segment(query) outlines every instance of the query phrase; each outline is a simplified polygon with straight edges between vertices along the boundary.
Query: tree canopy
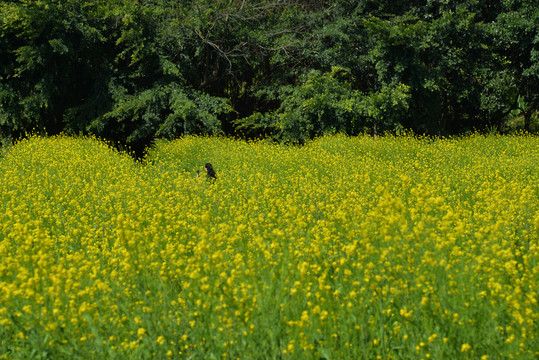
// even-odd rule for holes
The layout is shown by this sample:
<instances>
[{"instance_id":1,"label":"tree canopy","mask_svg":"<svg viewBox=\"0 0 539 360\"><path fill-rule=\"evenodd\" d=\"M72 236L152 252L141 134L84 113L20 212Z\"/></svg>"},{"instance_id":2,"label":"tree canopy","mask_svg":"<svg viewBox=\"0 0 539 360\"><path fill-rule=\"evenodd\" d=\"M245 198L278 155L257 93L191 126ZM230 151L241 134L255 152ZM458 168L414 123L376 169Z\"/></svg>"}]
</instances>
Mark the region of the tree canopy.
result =
<instances>
[{"instance_id":1,"label":"tree canopy","mask_svg":"<svg viewBox=\"0 0 539 360\"><path fill-rule=\"evenodd\" d=\"M139 152L157 137L172 137L194 133L217 134L266 135L281 139L302 141L328 132L342 132L353 135L365 132L374 134L406 128L433 134L448 134L489 127L501 130L509 116L523 116L525 129L529 130L539 107L539 12L532 0L412 1L403 2L362 0L347 1L233 0L168 1L96 0L1 0L0 5L0 135L18 137L26 132L43 130L49 133L94 134L128 146Z\"/></svg>"}]
</instances>

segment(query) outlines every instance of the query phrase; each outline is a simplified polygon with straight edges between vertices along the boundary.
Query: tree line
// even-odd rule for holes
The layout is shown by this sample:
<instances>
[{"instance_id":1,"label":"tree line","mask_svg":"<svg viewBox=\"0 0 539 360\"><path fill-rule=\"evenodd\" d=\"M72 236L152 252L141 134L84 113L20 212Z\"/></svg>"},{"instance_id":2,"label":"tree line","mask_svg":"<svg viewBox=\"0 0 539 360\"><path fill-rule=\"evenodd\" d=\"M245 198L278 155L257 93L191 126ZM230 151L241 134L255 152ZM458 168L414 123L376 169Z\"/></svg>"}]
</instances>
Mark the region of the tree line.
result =
<instances>
[{"instance_id":1,"label":"tree line","mask_svg":"<svg viewBox=\"0 0 539 360\"><path fill-rule=\"evenodd\" d=\"M48 133L93 134L127 146L139 153L157 137L173 138L185 134L235 134L248 137L267 136L281 140L300 141L331 132L379 134L404 129L436 135L461 133L469 130L487 128L502 131L509 117L521 116L526 130L530 130L539 107L539 11L534 0L415 0L401 1L379 0L183 0L30 0L2 1L0 5L0 136L17 138L27 132L44 131Z\"/></svg>"}]
</instances>

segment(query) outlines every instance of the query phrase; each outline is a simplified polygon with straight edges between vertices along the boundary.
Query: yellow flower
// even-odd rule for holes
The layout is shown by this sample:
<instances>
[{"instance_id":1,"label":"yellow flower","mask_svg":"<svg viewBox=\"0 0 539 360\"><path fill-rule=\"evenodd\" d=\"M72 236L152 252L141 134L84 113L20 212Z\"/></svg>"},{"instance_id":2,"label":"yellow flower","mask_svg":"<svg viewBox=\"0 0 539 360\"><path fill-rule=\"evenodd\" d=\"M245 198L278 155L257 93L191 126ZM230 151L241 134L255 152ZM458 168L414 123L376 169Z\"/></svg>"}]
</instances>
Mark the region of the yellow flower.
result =
<instances>
[{"instance_id":1,"label":"yellow flower","mask_svg":"<svg viewBox=\"0 0 539 360\"><path fill-rule=\"evenodd\" d=\"M539 173L529 165L537 157L538 137L501 138L480 136L424 142L414 137L353 137L326 136L299 147L208 137L185 137L172 141L158 140L143 164L95 139L60 137L32 137L17 144L0 156L0 323L6 330L0 344L28 345L19 338L41 328L50 339L57 339L59 328L71 331L77 347L83 348L98 338L107 340L120 357L128 357L130 350L152 342L171 358L201 353L209 340L200 326L217 335L222 358L249 348L247 357L263 357L254 350L258 332L283 331L283 354L314 350L313 337L323 349L340 342L348 349L358 345L346 330L354 328L381 346L383 337L392 336L396 346L411 352L402 356L434 357L432 345L451 342L427 318L434 314L449 324L448 333L463 331L476 311L492 314L494 325L487 335L506 337L504 356L519 358L538 340L533 332L538 298L529 289L535 288L538 269L534 256L539 249L532 239L539 230L539 205L535 199ZM211 186L194 180L195 163L215 160L219 181ZM282 317L283 329L267 328L269 313ZM471 338L459 348L468 357L479 338ZM144 329L146 323L158 324L168 337ZM456 307L442 306L460 298L470 299ZM334 358L347 358L344 348L335 348ZM509 309L503 318L493 308ZM60 339L51 346L65 346ZM247 343L238 346L238 336ZM274 308L277 312L259 311Z\"/></svg>"},{"instance_id":2,"label":"yellow flower","mask_svg":"<svg viewBox=\"0 0 539 360\"><path fill-rule=\"evenodd\" d=\"M408 320L411 318L413 311L413 309L409 309L409 310L405 307L403 308L401 308L399 312L401 316Z\"/></svg>"}]
</instances>

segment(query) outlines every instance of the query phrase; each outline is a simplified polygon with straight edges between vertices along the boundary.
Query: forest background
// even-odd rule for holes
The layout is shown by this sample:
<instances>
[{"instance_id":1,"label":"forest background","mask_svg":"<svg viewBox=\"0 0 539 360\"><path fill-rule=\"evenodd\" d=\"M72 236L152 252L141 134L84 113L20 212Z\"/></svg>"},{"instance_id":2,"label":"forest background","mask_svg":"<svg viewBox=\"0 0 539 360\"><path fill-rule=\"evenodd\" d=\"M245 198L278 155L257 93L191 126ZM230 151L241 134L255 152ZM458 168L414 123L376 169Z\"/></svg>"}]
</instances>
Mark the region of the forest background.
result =
<instances>
[{"instance_id":1,"label":"forest background","mask_svg":"<svg viewBox=\"0 0 539 360\"><path fill-rule=\"evenodd\" d=\"M288 0L200 0L196 1L144 0L81 1L77 0L1 0L0 5L0 140L5 144L30 132L81 134L93 134L133 150L139 155L157 138L171 138L189 134L223 134L247 137L264 136L279 140L301 142L319 135L338 132L354 135L365 133L373 135L410 129L417 133L435 135L461 134L478 129L503 132L519 127L529 131L537 130L539 99L539 9L535 0L411 0L407 1L373 0L294 1Z\"/></svg>"}]
</instances>

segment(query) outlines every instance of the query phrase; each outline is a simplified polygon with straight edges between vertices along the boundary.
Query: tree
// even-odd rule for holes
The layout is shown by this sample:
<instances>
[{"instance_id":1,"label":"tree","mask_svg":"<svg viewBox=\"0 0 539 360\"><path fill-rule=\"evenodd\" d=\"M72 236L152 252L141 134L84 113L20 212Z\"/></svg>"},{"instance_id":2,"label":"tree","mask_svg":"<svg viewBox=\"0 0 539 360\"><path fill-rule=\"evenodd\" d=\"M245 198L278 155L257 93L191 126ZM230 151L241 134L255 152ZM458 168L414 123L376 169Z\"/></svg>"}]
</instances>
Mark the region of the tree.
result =
<instances>
[{"instance_id":1,"label":"tree","mask_svg":"<svg viewBox=\"0 0 539 360\"><path fill-rule=\"evenodd\" d=\"M92 133L132 148L140 155L155 137L172 137L187 133L233 133L238 129L252 135L267 133L289 140L304 140L327 132L342 131L353 135L365 130L375 134L401 127L441 134L455 133L494 125L500 128L507 118L516 112L524 117L526 130L538 108L539 38L537 24L539 16L534 2L527 0L415 1L327 0L188 1L154 0L147 1L53 0L0 1L0 130L3 136L17 136L36 129L52 133Z\"/></svg>"},{"instance_id":2,"label":"tree","mask_svg":"<svg viewBox=\"0 0 539 360\"><path fill-rule=\"evenodd\" d=\"M438 15L435 19L427 21L412 15L385 20L371 17L365 23L370 30L373 43L370 52L370 56L377 70L379 83L385 86L391 86L398 82L408 85L411 93L410 110L407 117L403 120L405 127L443 134L480 126L483 120L480 116L479 107L481 99L483 69L491 63L487 44L488 28L482 24L475 21L475 14L469 13L463 7Z\"/></svg>"},{"instance_id":3,"label":"tree","mask_svg":"<svg viewBox=\"0 0 539 360\"><path fill-rule=\"evenodd\" d=\"M515 109L524 117L524 130L530 131L531 116L539 110L539 26L539 10L531 2L523 1L506 1L507 11L500 14L493 29L493 33L497 42L497 52L500 58L500 62L497 71L502 71L504 82L497 81L501 76L494 76L490 83L495 87L504 89L504 103L506 111L504 115Z\"/></svg>"},{"instance_id":4,"label":"tree","mask_svg":"<svg viewBox=\"0 0 539 360\"><path fill-rule=\"evenodd\" d=\"M100 50L103 39L101 31L93 24L86 22L84 3L76 1L53 2L49 1L28 1L24 2L3 2L0 8L3 46L0 93L1 115L1 125L18 134L33 130L46 128L53 133L63 130L67 122L74 127L79 123L87 121L99 110L100 99L89 99L92 88L103 86L100 68L102 58Z\"/></svg>"},{"instance_id":5,"label":"tree","mask_svg":"<svg viewBox=\"0 0 539 360\"><path fill-rule=\"evenodd\" d=\"M237 121L239 128L250 130L254 129L270 133L280 139L302 142L324 134L341 132L350 135L357 135L362 132L371 131L375 136L379 133L399 127L400 119L408 107L408 87L402 84L376 92L365 94L351 87L352 78L348 69L334 67L330 72L324 73L314 70L300 78L300 83L296 86L283 87L281 95L281 106L275 111L265 114L256 114L251 117Z\"/></svg>"},{"instance_id":6,"label":"tree","mask_svg":"<svg viewBox=\"0 0 539 360\"><path fill-rule=\"evenodd\" d=\"M49 0L2 3L0 8L4 65L0 71L0 126L7 132L17 135L40 128L51 134L62 132L73 133L92 133L129 147L140 156L156 135L176 133L174 121L185 121L183 115L190 119L189 131L214 132L219 123L214 117L229 111L229 105L225 100L200 93L191 87L185 78L193 70L189 67L188 54L182 54L181 34L173 28L174 13L168 0L141 3L123 0L113 2L68 0L60 2ZM203 109L182 115L180 93Z\"/></svg>"}]
</instances>

